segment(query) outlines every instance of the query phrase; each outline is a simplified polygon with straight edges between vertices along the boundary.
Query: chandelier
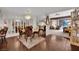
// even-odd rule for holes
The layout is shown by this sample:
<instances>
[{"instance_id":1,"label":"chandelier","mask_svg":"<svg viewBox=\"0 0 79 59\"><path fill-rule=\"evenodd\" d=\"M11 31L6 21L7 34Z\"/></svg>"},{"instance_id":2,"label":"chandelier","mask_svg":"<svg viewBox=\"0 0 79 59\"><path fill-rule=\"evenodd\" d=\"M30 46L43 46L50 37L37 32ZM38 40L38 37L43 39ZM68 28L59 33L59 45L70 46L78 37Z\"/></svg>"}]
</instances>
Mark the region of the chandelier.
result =
<instances>
[{"instance_id":1,"label":"chandelier","mask_svg":"<svg viewBox=\"0 0 79 59\"><path fill-rule=\"evenodd\" d=\"M31 11L30 9L27 9L25 13L24 17L26 20L30 20L32 18Z\"/></svg>"}]
</instances>

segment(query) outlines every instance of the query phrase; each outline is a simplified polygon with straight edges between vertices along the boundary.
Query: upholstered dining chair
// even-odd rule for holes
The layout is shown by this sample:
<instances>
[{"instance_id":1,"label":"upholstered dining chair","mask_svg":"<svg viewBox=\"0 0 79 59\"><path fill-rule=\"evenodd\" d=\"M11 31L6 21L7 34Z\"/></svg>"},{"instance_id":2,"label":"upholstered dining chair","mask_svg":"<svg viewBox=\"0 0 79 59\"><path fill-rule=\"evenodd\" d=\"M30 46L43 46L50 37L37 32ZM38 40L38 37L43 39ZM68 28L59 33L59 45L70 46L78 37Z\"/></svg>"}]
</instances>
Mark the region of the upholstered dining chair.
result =
<instances>
[{"instance_id":1,"label":"upholstered dining chair","mask_svg":"<svg viewBox=\"0 0 79 59\"><path fill-rule=\"evenodd\" d=\"M4 41L5 42L7 43L6 36L8 29L9 28L5 27L4 28L0 30L0 38L2 42L1 41L2 45Z\"/></svg>"},{"instance_id":2,"label":"upholstered dining chair","mask_svg":"<svg viewBox=\"0 0 79 59\"><path fill-rule=\"evenodd\" d=\"M25 33L29 38L32 34L32 26L29 26L25 28Z\"/></svg>"}]
</instances>

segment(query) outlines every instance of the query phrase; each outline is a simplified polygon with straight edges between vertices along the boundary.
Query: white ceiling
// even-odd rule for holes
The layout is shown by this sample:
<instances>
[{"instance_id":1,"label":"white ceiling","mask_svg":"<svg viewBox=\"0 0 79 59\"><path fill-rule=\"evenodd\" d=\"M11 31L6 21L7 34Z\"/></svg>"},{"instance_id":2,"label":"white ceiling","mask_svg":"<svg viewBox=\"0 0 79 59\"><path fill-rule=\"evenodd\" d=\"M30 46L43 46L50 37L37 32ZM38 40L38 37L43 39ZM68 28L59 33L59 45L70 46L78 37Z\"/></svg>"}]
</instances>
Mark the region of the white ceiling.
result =
<instances>
[{"instance_id":1,"label":"white ceiling","mask_svg":"<svg viewBox=\"0 0 79 59\"><path fill-rule=\"evenodd\" d=\"M0 7L0 9L3 15L14 16L22 15L26 13L24 12L28 9L30 9L33 16L36 16L40 18L41 17L48 14L57 12L67 10L74 8L75 7Z\"/></svg>"}]
</instances>

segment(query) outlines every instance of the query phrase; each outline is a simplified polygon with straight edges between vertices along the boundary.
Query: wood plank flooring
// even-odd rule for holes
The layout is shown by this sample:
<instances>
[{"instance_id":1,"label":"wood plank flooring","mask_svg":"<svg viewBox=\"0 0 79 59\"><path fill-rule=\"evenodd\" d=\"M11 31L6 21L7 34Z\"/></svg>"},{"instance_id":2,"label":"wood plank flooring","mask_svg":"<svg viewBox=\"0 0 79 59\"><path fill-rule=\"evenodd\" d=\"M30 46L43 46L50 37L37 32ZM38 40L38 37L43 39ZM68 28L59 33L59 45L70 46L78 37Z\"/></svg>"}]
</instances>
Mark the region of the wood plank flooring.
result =
<instances>
[{"instance_id":1,"label":"wood plank flooring","mask_svg":"<svg viewBox=\"0 0 79 59\"><path fill-rule=\"evenodd\" d=\"M69 40L66 39L62 37L52 35L48 35L45 39L45 41L44 41L39 44L35 46L31 49L28 50L21 42L20 43L17 37L9 38L7 40L8 44L7 42L7 46L5 42L1 45L0 46L0 50L3 51L70 51L71 50L71 46L70 45Z\"/></svg>"}]
</instances>

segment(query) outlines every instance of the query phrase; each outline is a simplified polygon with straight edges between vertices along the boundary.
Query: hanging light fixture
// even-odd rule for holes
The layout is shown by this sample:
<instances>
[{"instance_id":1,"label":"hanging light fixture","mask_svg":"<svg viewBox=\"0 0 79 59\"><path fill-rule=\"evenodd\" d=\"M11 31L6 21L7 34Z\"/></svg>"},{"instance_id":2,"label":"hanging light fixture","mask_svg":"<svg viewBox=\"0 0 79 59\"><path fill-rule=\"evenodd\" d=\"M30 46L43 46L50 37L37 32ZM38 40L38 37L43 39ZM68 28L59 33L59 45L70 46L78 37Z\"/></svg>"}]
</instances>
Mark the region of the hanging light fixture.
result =
<instances>
[{"instance_id":1,"label":"hanging light fixture","mask_svg":"<svg viewBox=\"0 0 79 59\"><path fill-rule=\"evenodd\" d=\"M31 19L31 15L27 15L26 14L25 19L30 20Z\"/></svg>"},{"instance_id":2,"label":"hanging light fixture","mask_svg":"<svg viewBox=\"0 0 79 59\"><path fill-rule=\"evenodd\" d=\"M24 19L25 18L26 20L30 20L32 18L30 9L27 9L25 13Z\"/></svg>"}]
</instances>

